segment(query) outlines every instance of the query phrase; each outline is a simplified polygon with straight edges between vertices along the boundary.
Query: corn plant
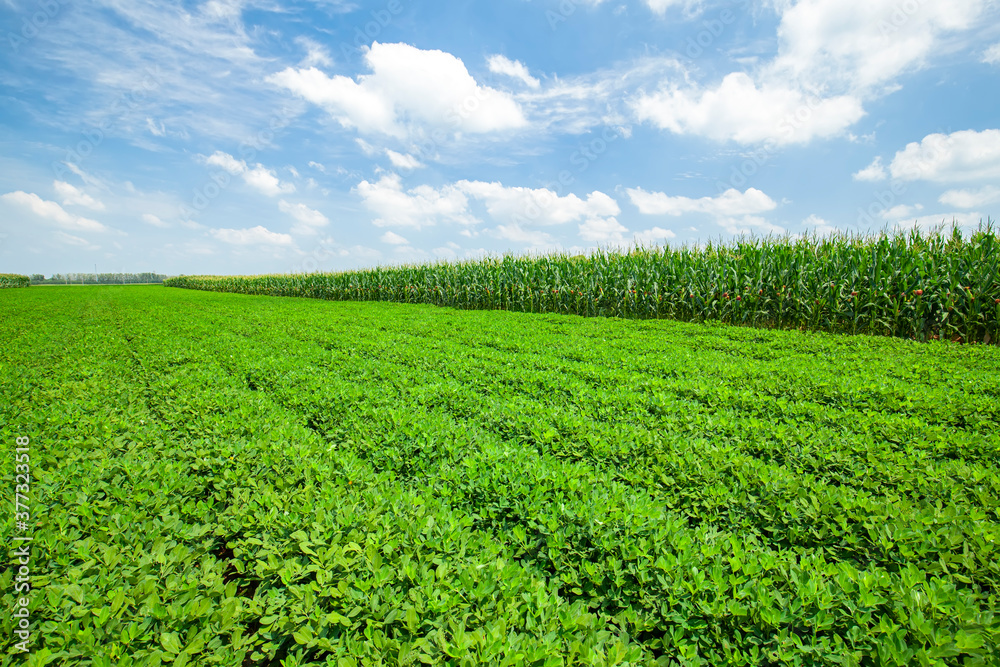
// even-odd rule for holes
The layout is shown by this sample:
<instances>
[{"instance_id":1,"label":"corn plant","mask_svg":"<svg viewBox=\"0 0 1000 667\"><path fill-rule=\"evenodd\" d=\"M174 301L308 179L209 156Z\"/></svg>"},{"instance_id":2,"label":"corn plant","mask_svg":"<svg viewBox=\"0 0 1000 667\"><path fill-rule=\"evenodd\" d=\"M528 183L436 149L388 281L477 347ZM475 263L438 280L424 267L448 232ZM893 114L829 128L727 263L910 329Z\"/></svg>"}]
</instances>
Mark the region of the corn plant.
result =
<instances>
[{"instance_id":1,"label":"corn plant","mask_svg":"<svg viewBox=\"0 0 1000 667\"><path fill-rule=\"evenodd\" d=\"M959 230L868 235L839 234L826 237L742 237L730 243L709 243L702 247L652 247L623 252L597 251L589 255L556 254L537 257L501 256L472 261L376 268L328 274L240 276L185 276L164 281L167 286L229 292L356 301L400 301L478 310L488 309L645 319L670 319L699 322L714 320L736 325L892 336L926 341L933 339L991 343L1000 339L1000 244L990 221L965 238Z\"/></svg>"},{"instance_id":2,"label":"corn plant","mask_svg":"<svg viewBox=\"0 0 1000 667\"><path fill-rule=\"evenodd\" d=\"M5 288L22 288L30 286L30 278L27 276L16 274L10 274L0 273L0 289Z\"/></svg>"}]
</instances>

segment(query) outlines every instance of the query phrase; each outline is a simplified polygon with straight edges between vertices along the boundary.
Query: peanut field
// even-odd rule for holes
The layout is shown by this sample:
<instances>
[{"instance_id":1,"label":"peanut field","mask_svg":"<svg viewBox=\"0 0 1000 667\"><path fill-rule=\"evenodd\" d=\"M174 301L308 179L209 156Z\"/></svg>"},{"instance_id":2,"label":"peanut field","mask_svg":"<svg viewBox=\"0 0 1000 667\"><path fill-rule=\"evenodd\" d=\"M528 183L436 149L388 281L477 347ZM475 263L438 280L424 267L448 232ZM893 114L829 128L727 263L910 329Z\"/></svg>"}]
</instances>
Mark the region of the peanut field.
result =
<instances>
[{"instance_id":1,"label":"peanut field","mask_svg":"<svg viewBox=\"0 0 1000 667\"><path fill-rule=\"evenodd\" d=\"M283 298L148 286L53 287L0 291L0 440L12 453L17 437L31 439L33 665L540 665L1000 665L1000 349L920 336L920 327L881 337L685 322L441 307L420 303ZM13 619L5 612L0 632L2 666L25 663L12 647ZM967 299L957 285L905 284L947 308L945 295ZM0 568L0 606L14 607L13 567ZM730 282L720 289L756 299L757 283ZM836 279L830 303L865 290ZM965 337L982 340L995 320L983 319ZM0 524L6 545L16 529L9 511Z\"/></svg>"}]
</instances>

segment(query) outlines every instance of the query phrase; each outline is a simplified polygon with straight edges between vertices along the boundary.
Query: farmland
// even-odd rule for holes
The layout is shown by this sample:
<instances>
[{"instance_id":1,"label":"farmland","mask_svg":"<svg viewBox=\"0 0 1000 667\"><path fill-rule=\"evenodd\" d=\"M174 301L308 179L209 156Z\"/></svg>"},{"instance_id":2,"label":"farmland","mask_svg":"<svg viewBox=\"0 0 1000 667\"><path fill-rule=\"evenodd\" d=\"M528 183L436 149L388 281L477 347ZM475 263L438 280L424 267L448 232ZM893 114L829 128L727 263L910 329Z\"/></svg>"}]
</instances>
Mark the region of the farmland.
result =
<instances>
[{"instance_id":1,"label":"farmland","mask_svg":"<svg viewBox=\"0 0 1000 667\"><path fill-rule=\"evenodd\" d=\"M8 448L21 436L32 440L33 662L65 665L476 665L988 665L1000 663L998 604L1000 521L1000 350L991 346L679 322L437 307L425 304L283 298L164 288L104 286L0 291L0 437ZM13 569L0 569L1 606L13 608ZM9 512L2 523L6 544L15 527ZM6 643L14 626L6 613L0 631ZM6 647L0 665L21 664Z\"/></svg>"},{"instance_id":2,"label":"farmland","mask_svg":"<svg viewBox=\"0 0 1000 667\"><path fill-rule=\"evenodd\" d=\"M26 276L15 274L0 273L0 289L7 288L21 288L30 286L30 278Z\"/></svg>"},{"instance_id":3,"label":"farmland","mask_svg":"<svg viewBox=\"0 0 1000 667\"><path fill-rule=\"evenodd\" d=\"M588 256L559 254L535 257L513 256L322 274L243 276L181 276L164 281L169 286L228 292L357 301L374 300L432 304L467 309L499 309L527 312L688 321L716 321L747 326L892 336L924 341L944 338L961 342L1000 341L1000 242L990 221L965 236L958 229L870 235L842 234L823 237L747 237L732 242L697 246L638 248L631 252L597 251Z\"/></svg>"}]
</instances>

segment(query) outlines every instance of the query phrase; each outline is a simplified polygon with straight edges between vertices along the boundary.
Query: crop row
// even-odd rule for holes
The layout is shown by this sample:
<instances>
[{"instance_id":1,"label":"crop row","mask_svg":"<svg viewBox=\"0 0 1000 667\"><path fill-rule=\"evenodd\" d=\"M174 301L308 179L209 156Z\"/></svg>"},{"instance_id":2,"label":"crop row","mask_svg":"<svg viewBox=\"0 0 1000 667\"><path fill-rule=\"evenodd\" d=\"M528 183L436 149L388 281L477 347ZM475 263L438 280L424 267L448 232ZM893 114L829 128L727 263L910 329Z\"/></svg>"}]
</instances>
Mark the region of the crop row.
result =
<instances>
[{"instance_id":1,"label":"crop row","mask_svg":"<svg viewBox=\"0 0 1000 667\"><path fill-rule=\"evenodd\" d=\"M731 324L896 336L921 340L941 338L969 341L1000 341L1000 243L990 223L966 238L959 231L886 235L867 237L842 235L823 238L742 239L730 245L640 249L627 254L600 251L588 256L499 257L476 261L379 268L331 274L240 276L182 276L164 281L167 286L229 292L342 300L423 303L466 309L488 309L632 318L662 318L689 321L716 320Z\"/></svg>"},{"instance_id":2,"label":"crop row","mask_svg":"<svg viewBox=\"0 0 1000 667\"><path fill-rule=\"evenodd\" d=\"M7 288L21 288L30 286L30 278L27 276L16 274L8 274L0 273L0 289Z\"/></svg>"},{"instance_id":3,"label":"crop row","mask_svg":"<svg viewBox=\"0 0 1000 667\"><path fill-rule=\"evenodd\" d=\"M274 300L156 288L52 289L3 294L1 362L0 440L30 434L39 513L33 531L35 654L56 664L343 665L989 665L1000 661L996 590L1000 581L1000 430L998 349L687 324L493 312L451 312L411 305ZM10 609L13 573L0 570L0 605ZM11 615L4 615L0 632L10 637Z\"/></svg>"}]
</instances>

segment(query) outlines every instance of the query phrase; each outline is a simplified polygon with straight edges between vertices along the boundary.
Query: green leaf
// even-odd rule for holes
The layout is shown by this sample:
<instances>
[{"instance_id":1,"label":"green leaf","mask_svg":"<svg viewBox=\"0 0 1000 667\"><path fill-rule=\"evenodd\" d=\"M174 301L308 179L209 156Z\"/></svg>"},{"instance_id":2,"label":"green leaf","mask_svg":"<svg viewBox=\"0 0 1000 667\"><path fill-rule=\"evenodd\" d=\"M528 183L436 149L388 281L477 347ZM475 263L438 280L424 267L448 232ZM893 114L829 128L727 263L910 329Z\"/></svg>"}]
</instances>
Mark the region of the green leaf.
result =
<instances>
[{"instance_id":1,"label":"green leaf","mask_svg":"<svg viewBox=\"0 0 1000 667\"><path fill-rule=\"evenodd\" d=\"M161 634L160 638L160 642L164 649L170 653L175 654L179 654L182 650L182 646L177 634L172 632L166 632Z\"/></svg>"}]
</instances>

